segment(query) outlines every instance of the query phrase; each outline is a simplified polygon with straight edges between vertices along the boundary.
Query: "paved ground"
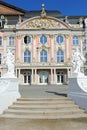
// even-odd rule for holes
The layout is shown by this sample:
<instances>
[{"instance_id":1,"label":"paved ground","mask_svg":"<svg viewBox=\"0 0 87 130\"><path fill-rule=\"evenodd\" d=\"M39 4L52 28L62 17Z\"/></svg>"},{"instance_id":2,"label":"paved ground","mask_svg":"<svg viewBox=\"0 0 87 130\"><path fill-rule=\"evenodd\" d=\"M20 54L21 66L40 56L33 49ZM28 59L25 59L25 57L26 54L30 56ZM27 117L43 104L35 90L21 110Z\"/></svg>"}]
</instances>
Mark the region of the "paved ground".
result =
<instances>
[{"instance_id":1,"label":"paved ground","mask_svg":"<svg viewBox=\"0 0 87 130\"><path fill-rule=\"evenodd\" d=\"M46 85L34 86L31 85L31 86L26 85L28 86L24 85L20 85L19 88L19 92L20 90L21 97L26 98L56 98L60 96L67 96L68 88L68 86L66 85L59 85L61 86L57 85L50 85L44 86Z\"/></svg>"},{"instance_id":2,"label":"paved ground","mask_svg":"<svg viewBox=\"0 0 87 130\"><path fill-rule=\"evenodd\" d=\"M2 119L4 118L0 119L0 130L87 130L87 120L86 118L74 119L62 119L64 120L60 119L48 120L48 119L46 120L42 119L44 120L40 119L42 120L35 119L37 120L31 120L25 119L27 120L23 119Z\"/></svg>"}]
</instances>

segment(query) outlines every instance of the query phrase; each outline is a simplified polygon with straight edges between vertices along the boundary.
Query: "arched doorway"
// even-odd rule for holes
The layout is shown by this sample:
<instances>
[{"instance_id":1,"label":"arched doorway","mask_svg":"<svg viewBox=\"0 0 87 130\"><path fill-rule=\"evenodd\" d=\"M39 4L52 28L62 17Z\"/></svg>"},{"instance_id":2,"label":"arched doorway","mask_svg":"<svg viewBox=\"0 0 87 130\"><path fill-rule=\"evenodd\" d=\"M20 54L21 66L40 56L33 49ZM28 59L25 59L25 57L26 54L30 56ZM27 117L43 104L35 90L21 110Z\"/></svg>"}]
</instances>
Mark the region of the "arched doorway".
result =
<instances>
[{"instance_id":1,"label":"arched doorway","mask_svg":"<svg viewBox=\"0 0 87 130\"><path fill-rule=\"evenodd\" d=\"M31 84L31 72L24 72L24 84Z\"/></svg>"},{"instance_id":2,"label":"arched doorway","mask_svg":"<svg viewBox=\"0 0 87 130\"><path fill-rule=\"evenodd\" d=\"M49 73L45 71L41 71L39 74L39 83L42 84L48 84L49 80Z\"/></svg>"},{"instance_id":3,"label":"arched doorway","mask_svg":"<svg viewBox=\"0 0 87 130\"><path fill-rule=\"evenodd\" d=\"M64 72L59 71L58 73L57 71L57 84L63 84L64 82Z\"/></svg>"}]
</instances>

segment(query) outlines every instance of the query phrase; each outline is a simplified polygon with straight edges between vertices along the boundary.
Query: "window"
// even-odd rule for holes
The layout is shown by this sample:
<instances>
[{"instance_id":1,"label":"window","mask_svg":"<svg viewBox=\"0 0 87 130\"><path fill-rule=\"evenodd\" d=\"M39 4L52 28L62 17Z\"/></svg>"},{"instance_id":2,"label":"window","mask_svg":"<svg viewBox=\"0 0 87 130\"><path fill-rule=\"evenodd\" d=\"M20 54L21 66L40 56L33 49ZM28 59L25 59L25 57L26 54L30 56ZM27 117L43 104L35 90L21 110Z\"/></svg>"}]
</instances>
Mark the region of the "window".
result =
<instances>
[{"instance_id":1,"label":"window","mask_svg":"<svg viewBox=\"0 0 87 130\"><path fill-rule=\"evenodd\" d=\"M73 36L73 45L78 45L78 36Z\"/></svg>"},{"instance_id":2,"label":"window","mask_svg":"<svg viewBox=\"0 0 87 130\"><path fill-rule=\"evenodd\" d=\"M30 63L31 61L31 52L27 50L24 52L24 62L26 62Z\"/></svg>"},{"instance_id":3,"label":"window","mask_svg":"<svg viewBox=\"0 0 87 130\"><path fill-rule=\"evenodd\" d=\"M14 37L9 37L9 46L14 46L14 39L15 41Z\"/></svg>"},{"instance_id":4,"label":"window","mask_svg":"<svg viewBox=\"0 0 87 130\"><path fill-rule=\"evenodd\" d=\"M64 62L64 52L62 50L58 50L57 53L57 62Z\"/></svg>"},{"instance_id":5,"label":"window","mask_svg":"<svg viewBox=\"0 0 87 130\"><path fill-rule=\"evenodd\" d=\"M2 28L2 20L0 20L0 28Z\"/></svg>"},{"instance_id":6,"label":"window","mask_svg":"<svg viewBox=\"0 0 87 130\"><path fill-rule=\"evenodd\" d=\"M2 46L2 37L0 35L0 46Z\"/></svg>"},{"instance_id":7,"label":"window","mask_svg":"<svg viewBox=\"0 0 87 130\"><path fill-rule=\"evenodd\" d=\"M44 35L43 34L40 38L40 43L42 44L46 44L47 42L47 37Z\"/></svg>"},{"instance_id":8,"label":"window","mask_svg":"<svg viewBox=\"0 0 87 130\"><path fill-rule=\"evenodd\" d=\"M47 51L43 50L40 52L40 62L47 62Z\"/></svg>"},{"instance_id":9,"label":"window","mask_svg":"<svg viewBox=\"0 0 87 130\"><path fill-rule=\"evenodd\" d=\"M24 43L27 44L31 43L31 37L29 36L25 36L24 39Z\"/></svg>"},{"instance_id":10,"label":"window","mask_svg":"<svg viewBox=\"0 0 87 130\"><path fill-rule=\"evenodd\" d=\"M2 56L0 52L0 65L2 61Z\"/></svg>"},{"instance_id":11,"label":"window","mask_svg":"<svg viewBox=\"0 0 87 130\"><path fill-rule=\"evenodd\" d=\"M60 44L61 43L63 42L63 36L57 36L56 38L56 42Z\"/></svg>"}]
</instances>

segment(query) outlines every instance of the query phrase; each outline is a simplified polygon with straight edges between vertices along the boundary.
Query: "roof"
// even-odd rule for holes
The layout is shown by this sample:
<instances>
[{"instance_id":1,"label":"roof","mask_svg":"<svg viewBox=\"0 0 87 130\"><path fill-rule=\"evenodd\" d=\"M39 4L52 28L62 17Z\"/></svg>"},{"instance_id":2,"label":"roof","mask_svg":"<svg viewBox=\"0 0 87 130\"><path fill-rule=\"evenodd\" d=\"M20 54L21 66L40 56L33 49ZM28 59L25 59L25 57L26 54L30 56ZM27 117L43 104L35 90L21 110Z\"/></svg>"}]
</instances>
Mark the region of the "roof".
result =
<instances>
[{"instance_id":1,"label":"roof","mask_svg":"<svg viewBox=\"0 0 87 130\"><path fill-rule=\"evenodd\" d=\"M0 14L11 15L24 15L25 11L25 10L19 8L7 3L0 0L0 11L1 9Z\"/></svg>"},{"instance_id":2,"label":"roof","mask_svg":"<svg viewBox=\"0 0 87 130\"><path fill-rule=\"evenodd\" d=\"M39 11L35 10L33 11L26 11L25 16L26 17L34 17L42 15L41 14L41 10L37 10ZM62 13L60 11L52 10L45 10L48 17L49 16L55 17L62 16Z\"/></svg>"}]
</instances>

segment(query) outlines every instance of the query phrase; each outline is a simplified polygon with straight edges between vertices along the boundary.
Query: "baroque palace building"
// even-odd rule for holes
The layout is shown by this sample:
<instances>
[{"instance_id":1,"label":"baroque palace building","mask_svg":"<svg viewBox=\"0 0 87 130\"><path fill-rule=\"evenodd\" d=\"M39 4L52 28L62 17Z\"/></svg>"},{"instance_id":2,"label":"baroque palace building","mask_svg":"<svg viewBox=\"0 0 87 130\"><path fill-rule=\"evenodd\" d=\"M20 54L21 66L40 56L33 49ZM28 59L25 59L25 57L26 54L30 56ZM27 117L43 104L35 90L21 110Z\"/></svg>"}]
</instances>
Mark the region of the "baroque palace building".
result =
<instances>
[{"instance_id":1,"label":"baroque palace building","mask_svg":"<svg viewBox=\"0 0 87 130\"><path fill-rule=\"evenodd\" d=\"M0 1L0 76L1 76L7 71L7 67L4 60L6 55L7 49L9 48L15 56L15 74L18 78L19 80L19 84L39 85L48 84L66 84L68 83L68 79L72 74L73 70L72 59L72 57L75 50L76 52L77 46L81 52L82 53L85 48L84 42L86 39L85 40L86 33L86 29L84 19L85 21L86 16L63 16L61 12L59 11L51 11L45 10L44 5L43 3L42 6L42 10L38 11L28 11L21 9L9 4L2 1Z\"/></svg>"}]
</instances>

